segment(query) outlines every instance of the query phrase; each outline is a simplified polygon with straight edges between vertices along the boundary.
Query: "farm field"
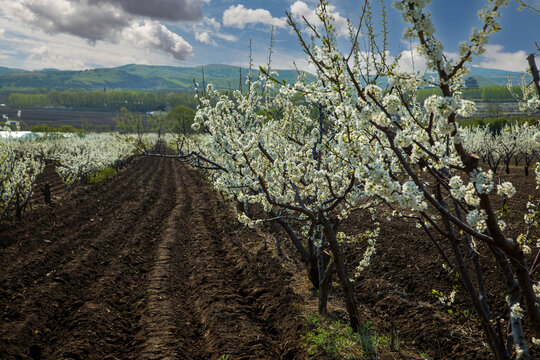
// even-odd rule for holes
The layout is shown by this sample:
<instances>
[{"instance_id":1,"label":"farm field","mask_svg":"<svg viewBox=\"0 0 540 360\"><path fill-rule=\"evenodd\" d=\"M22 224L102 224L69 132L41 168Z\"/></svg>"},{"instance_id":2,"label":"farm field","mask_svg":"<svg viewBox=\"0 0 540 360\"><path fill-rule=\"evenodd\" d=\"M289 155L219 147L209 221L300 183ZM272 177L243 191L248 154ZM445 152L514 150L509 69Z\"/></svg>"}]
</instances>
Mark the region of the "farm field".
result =
<instances>
[{"instance_id":1,"label":"farm field","mask_svg":"<svg viewBox=\"0 0 540 360\"><path fill-rule=\"evenodd\" d=\"M71 125L77 128L81 128L81 121L83 117L88 121L90 128L95 128L96 126L103 125L114 127L113 117L117 114L114 112L92 111L57 110L59 109L22 109L22 120L29 126L44 124L55 127L59 127L63 125ZM12 120L16 119L18 109L6 108L2 108L0 111L0 115L5 114Z\"/></svg>"},{"instance_id":2,"label":"farm field","mask_svg":"<svg viewBox=\"0 0 540 360\"><path fill-rule=\"evenodd\" d=\"M270 232L252 230L237 223L233 213L204 180L200 172L172 159L143 157L136 159L115 177L96 185L75 188L69 193L49 165L38 180L30 211L18 223L2 223L0 254L3 270L0 274L0 354L2 359L214 359L227 354L233 359L307 359L302 343L306 330L302 315L316 312L317 298L294 255L294 249L282 233L284 258L276 257ZM395 340L399 350L380 347L379 359L391 359L400 355L417 359L489 358L490 354L474 321L456 313L470 308L467 297L459 292L455 306L442 306L431 290L449 293L456 280L430 255L433 246L423 232L406 223L393 221L382 224L379 249L371 264L354 283L362 321L368 321L378 334ZM509 228L517 232L526 199L534 185L534 177L523 177L521 168L513 168L507 179L513 181L518 191L509 204L515 210L507 220ZM347 321L339 287L336 282L329 300L329 317ZM344 222L342 230L354 234L372 220L356 214ZM45 181L52 185L53 205L45 208L39 189ZM347 249L351 268L361 259L361 249ZM497 280L499 275L492 264L484 263L489 280ZM504 291L491 295L500 302Z\"/></svg>"},{"instance_id":3,"label":"farm field","mask_svg":"<svg viewBox=\"0 0 540 360\"><path fill-rule=\"evenodd\" d=\"M84 1L38 6L29 0L3 5L0 37L9 45L0 60L3 77L0 112L4 121L0 137L0 360L39 359L187 359L238 360L264 359L423 360L540 360L540 118L539 42L531 30L538 26L539 1L434 2L422 0L344 2L331 0L232 4L228 1L154 1L151 7L138 2ZM194 69L175 67L185 61Z\"/></svg>"},{"instance_id":4,"label":"farm field","mask_svg":"<svg viewBox=\"0 0 540 360\"><path fill-rule=\"evenodd\" d=\"M417 229L414 224L393 219L382 223L377 253L373 257L370 266L366 268L354 282L360 308L364 318L372 321L377 331L396 335L406 345L413 346L417 352L428 354L430 359L489 359L493 356L484 345L485 339L480 328L480 322L474 314L470 299L459 285L458 278L443 265L439 256L432 256L438 250L422 229ZM523 231L523 214L527 212L526 205L530 195L537 199L539 195L534 176L524 176L523 166L511 166L511 173L502 175L500 180L513 182L517 193L506 203L510 210L504 218L509 236L515 238ZM486 257L480 262L486 281L492 288L488 295L493 310L497 317L504 317L505 291L502 281L503 276L494 259ZM343 223L341 230L353 234L360 232L363 226L373 220L365 214L356 213ZM453 305L443 304L436 295L434 290L448 296L454 289L458 288ZM360 248L345 248L350 255L351 268L355 266L361 258L362 252ZM483 255L489 253L489 247L479 244L478 252ZM531 347L531 359L535 359L539 356L538 347ZM532 264L538 253L533 251L528 258L528 264ZM498 210L502 208L502 202L495 200L495 206ZM445 250L450 252L450 245L440 242ZM538 279L538 270L533 273L534 279ZM471 262L469 255L466 261Z\"/></svg>"},{"instance_id":5,"label":"farm field","mask_svg":"<svg viewBox=\"0 0 540 360\"><path fill-rule=\"evenodd\" d=\"M301 351L297 334L301 324L295 304L300 301L289 285L289 275L269 253L256 233L237 224L224 210L224 206L196 172L170 159L141 158L136 160L116 177L99 185L79 188L67 195L59 188L65 199L49 208L36 206L17 224L3 224L0 253L0 359L207 359L230 353L233 359L298 358Z\"/></svg>"}]
</instances>

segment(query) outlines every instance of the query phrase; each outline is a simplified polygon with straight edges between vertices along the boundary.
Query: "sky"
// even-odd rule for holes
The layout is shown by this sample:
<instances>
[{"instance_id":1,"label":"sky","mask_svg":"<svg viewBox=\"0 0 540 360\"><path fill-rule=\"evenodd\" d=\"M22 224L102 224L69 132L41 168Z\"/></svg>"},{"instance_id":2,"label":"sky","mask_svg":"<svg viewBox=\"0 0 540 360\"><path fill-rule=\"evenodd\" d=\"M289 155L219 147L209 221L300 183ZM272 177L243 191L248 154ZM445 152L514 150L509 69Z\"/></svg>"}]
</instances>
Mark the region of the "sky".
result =
<instances>
[{"instance_id":1,"label":"sky","mask_svg":"<svg viewBox=\"0 0 540 360\"><path fill-rule=\"evenodd\" d=\"M77 70L119 66L127 64L190 66L213 64L248 65L250 40L254 66L266 64L269 51L271 27L274 26L274 45L272 55L272 68L291 69L295 65L306 70L310 69L296 37L287 24L285 13L289 12L298 22L303 16L314 22L317 0L245 0L241 1L223 0L0 0L0 66L30 70L53 68L64 70ZM540 44L540 14L527 9L520 11L517 3L510 0L510 5L503 10L500 22L503 30L492 36L484 54L471 63L475 66L522 72L527 67L526 56L535 50L535 40ZM482 26L476 14L489 1L485 0L432 0L428 7L437 31L436 36L443 42L448 57L456 56L459 42L467 40L472 28ZM378 34L381 30L379 18L380 1L386 3L390 55L394 57L401 53L400 67L404 70L423 70L424 62L415 50L416 43L403 39L402 35L406 27L399 12L392 7L390 0L378 0L372 4ZM333 0L331 5L341 46L345 50L347 46L347 18L357 24L361 12L362 0ZM540 0L525 0L532 6L540 10Z\"/></svg>"}]
</instances>

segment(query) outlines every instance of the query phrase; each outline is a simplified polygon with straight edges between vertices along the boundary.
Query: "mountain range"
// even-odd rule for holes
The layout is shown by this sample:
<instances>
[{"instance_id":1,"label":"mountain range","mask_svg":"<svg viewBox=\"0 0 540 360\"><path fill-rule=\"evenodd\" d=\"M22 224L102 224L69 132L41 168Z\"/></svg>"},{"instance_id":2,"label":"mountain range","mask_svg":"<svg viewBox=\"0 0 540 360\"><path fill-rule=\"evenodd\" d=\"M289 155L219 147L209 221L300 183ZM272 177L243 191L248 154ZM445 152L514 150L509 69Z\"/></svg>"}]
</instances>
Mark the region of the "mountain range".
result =
<instances>
[{"instance_id":1,"label":"mountain range","mask_svg":"<svg viewBox=\"0 0 540 360\"><path fill-rule=\"evenodd\" d=\"M113 68L104 68L76 71L62 71L54 69L47 69L36 71L27 71L0 67L0 91L27 91L35 89L60 90L70 89L93 90L101 90L105 89L151 91L190 90L194 88L194 81L202 85L204 72L204 80L205 84L212 83L217 89L238 89L240 74L245 79L249 69L228 65L212 64L203 66L189 67L157 66L131 64ZM299 76L296 70L278 70L279 78L283 78L289 82L295 82ZM312 74L306 73L308 81L315 78ZM258 78L259 70L253 72L253 79ZM246 86L243 82L242 86Z\"/></svg>"},{"instance_id":2,"label":"mountain range","mask_svg":"<svg viewBox=\"0 0 540 360\"><path fill-rule=\"evenodd\" d=\"M113 68L104 68L76 71L65 71L54 69L47 69L36 71L28 71L3 67L0 67L0 91L4 92L23 91L30 91L38 89L55 90L75 89L88 90L101 90L105 89L153 91L192 90L195 81L202 85L204 72L204 83L212 83L217 89L238 89L240 75L245 78L248 73L248 69L230 65L214 64L192 67L157 66L132 64ZM514 83L518 82L522 73L476 67L472 67L469 76L475 78L480 86L506 85L509 75ZM291 82L297 81L298 73L294 70L277 70L279 77ZM315 79L314 75L306 73L306 78L309 82ZM253 71L255 79L258 75L258 71Z\"/></svg>"}]
</instances>

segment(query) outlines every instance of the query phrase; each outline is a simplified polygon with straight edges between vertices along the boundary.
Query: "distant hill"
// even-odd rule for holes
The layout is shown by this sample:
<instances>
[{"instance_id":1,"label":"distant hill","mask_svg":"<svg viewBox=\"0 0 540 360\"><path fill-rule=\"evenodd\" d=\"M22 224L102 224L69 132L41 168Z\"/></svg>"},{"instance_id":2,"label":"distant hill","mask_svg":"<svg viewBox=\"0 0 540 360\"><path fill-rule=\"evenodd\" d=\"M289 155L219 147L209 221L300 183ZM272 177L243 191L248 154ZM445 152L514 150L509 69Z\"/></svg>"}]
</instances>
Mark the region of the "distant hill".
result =
<instances>
[{"instance_id":1,"label":"distant hill","mask_svg":"<svg viewBox=\"0 0 540 360\"><path fill-rule=\"evenodd\" d=\"M469 74L465 78L469 77L473 77L477 80L480 87L487 86L506 86L508 82L508 76L514 85L517 85L520 80L523 73L519 72L514 72L502 70L484 68L473 66ZM525 74L526 80L531 81L532 77L528 74Z\"/></svg>"},{"instance_id":2,"label":"distant hill","mask_svg":"<svg viewBox=\"0 0 540 360\"><path fill-rule=\"evenodd\" d=\"M25 70L11 68L3 67L0 66L0 74L12 73L25 72Z\"/></svg>"},{"instance_id":3,"label":"distant hill","mask_svg":"<svg viewBox=\"0 0 540 360\"><path fill-rule=\"evenodd\" d=\"M71 89L93 90L112 89L150 91L183 90L194 89L194 80L202 85L204 71L205 84L212 83L217 89L237 89L239 85L240 68L235 66L214 64L194 67L184 67L137 65L132 64L114 68L107 68L77 71L62 71L50 69L32 72L6 68L0 68L6 70L0 70L0 91L22 91L36 89L58 90ZM280 78L284 78L290 82L296 81L298 73L294 70L277 70ZM242 68L241 73L244 78L248 73L248 69ZM253 72L255 78L259 75L257 70ZM308 74L308 79L314 79L314 75Z\"/></svg>"},{"instance_id":4,"label":"distant hill","mask_svg":"<svg viewBox=\"0 0 540 360\"><path fill-rule=\"evenodd\" d=\"M202 75L204 70L205 84L212 83L217 89L237 89L239 85L240 70L244 79L248 72L246 68L241 69L235 66L216 64L192 67L156 66L131 64L113 68L105 68L77 71L62 71L54 69L46 69L38 71L29 71L0 67L0 91L30 91L35 89L58 90L72 89L91 90L115 89L122 90L156 91L189 90L193 89L193 79L202 86ZM480 86L506 85L509 76L516 85L522 73L476 67L472 67L469 76L475 78ZM297 80L296 70L277 70L280 78L284 78L291 83ZM316 78L311 74L307 74L307 80L310 81ZM258 77L258 71L254 71L254 78ZM244 80L241 86L246 86ZM531 77L527 75L529 82Z\"/></svg>"}]
</instances>

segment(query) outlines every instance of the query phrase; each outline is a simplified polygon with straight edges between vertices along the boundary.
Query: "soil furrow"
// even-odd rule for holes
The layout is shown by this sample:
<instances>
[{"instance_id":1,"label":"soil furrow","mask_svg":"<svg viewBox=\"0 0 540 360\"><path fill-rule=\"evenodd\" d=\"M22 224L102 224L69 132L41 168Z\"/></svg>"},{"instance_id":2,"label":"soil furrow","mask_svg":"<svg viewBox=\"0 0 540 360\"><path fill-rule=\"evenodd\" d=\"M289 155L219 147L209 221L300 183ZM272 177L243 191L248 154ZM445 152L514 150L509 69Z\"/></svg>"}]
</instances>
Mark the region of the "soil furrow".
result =
<instances>
[{"instance_id":1,"label":"soil furrow","mask_svg":"<svg viewBox=\"0 0 540 360\"><path fill-rule=\"evenodd\" d=\"M282 273L279 265L271 260L269 252L259 249L252 255L243 250L243 246L258 248L262 245L262 241L245 229L240 228L230 213L230 208L218 202L215 193L201 181L199 173L186 168L182 173L182 184L196 183L187 189L190 193L192 207L188 217L191 236L184 243L184 252L188 254L186 266L189 270L188 285L186 292L199 315L207 352L216 358L221 355L231 355L234 359L289 358L297 349L289 352L283 348L283 334L291 329L280 328L279 322L273 323L272 312L278 317L283 315L281 311L290 312L292 306L291 301L293 297L289 292L285 298L281 292L284 279L279 278ZM268 258L256 260L259 256ZM261 274L270 272L270 276ZM205 354L199 353L202 359Z\"/></svg>"},{"instance_id":2,"label":"soil furrow","mask_svg":"<svg viewBox=\"0 0 540 360\"><path fill-rule=\"evenodd\" d=\"M175 192L175 186L166 180L170 177L170 161L160 161L159 171L162 175L150 192L146 193L140 209L126 221L122 223L122 228L117 224L108 230L104 237L108 239L116 239L113 253L106 254L105 262L109 265L105 267L96 264L92 266L98 269L97 275L88 285L83 287L76 296L76 300L85 303L77 311L65 318L65 324L76 324L80 320L91 319L91 314L96 311L101 311L103 315L118 320L118 326L113 328L106 327L101 320L93 322L94 331L84 339L78 339L71 330L62 336L55 335L56 342L62 342L62 349L71 344L79 349L81 354L96 347L108 347L110 356L124 357L137 342L134 337L138 331L137 321L139 309L144 301L144 287L139 285L144 283L150 266L155 245L155 237L161 230L159 225L167 216L174 204L174 199L169 196ZM66 355L61 350L51 355L51 358L61 358ZM54 344L54 339L47 339L47 343ZM137 271L132 271L135 264Z\"/></svg>"},{"instance_id":3,"label":"soil furrow","mask_svg":"<svg viewBox=\"0 0 540 360\"><path fill-rule=\"evenodd\" d=\"M143 158L109 181L70 193L63 203L46 209L37 208L15 226L1 231L14 241L0 249L0 258L7 271L0 274L0 359L216 359L221 355L231 354L233 359L293 359L300 353L296 336L300 326L294 304L299 301L288 286L288 276L261 243L256 233L239 226L228 206L218 201L216 195L202 179L199 173L170 159Z\"/></svg>"},{"instance_id":4,"label":"soil furrow","mask_svg":"<svg viewBox=\"0 0 540 360\"><path fill-rule=\"evenodd\" d=\"M18 238L17 243L0 252L0 262L7 264L6 272L0 275L1 282L4 274L8 274L19 269L27 269L37 263L50 262L52 269L56 262L63 259L61 255L70 251L77 253L77 246L84 245L67 237L71 235L88 233L104 226L103 222L110 223L119 219L111 214L117 214L119 209L126 206L127 201L138 201L136 194L132 192L126 192L126 184L127 176L136 179L137 183L129 185L140 189L144 184L146 167L143 163L139 163L133 168L134 173L129 174L121 173L118 178L99 187L88 187L74 191L73 198L61 205L50 208L42 208L24 218L24 226L19 226L11 237ZM40 233L42 237L34 237L33 233ZM75 208L75 211L65 211L70 208ZM94 201L85 201L90 198ZM31 254L34 250L37 254ZM72 226L77 223L77 227Z\"/></svg>"},{"instance_id":5,"label":"soil furrow","mask_svg":"<svg viewBox=\"0 0 540 360\"><path fill-rule=\"evenodd\" d=\"M47 277L56 275L64 267L69 267L71 262L84 262L88 255L102 250L100 241L108 228L119 222L118 219L123 217L128 211L145 211L146 202L139 203L138 193L126 192L124 186L115 183L107 194L112 196L103 197L87 202L77 211L78 215L72 218L68 217L58 227L54 221L52 226L41 229L37 227L27 229L23 236L32 236L33 232L37 232L41 230L42 238L35 250L36 254L20 254L13 263L6 267L5 277L0 277L0 285L11 289L24 288L47 281ZM63 213L63 207L54 210L56 219L59 213ZM82 224L78 226L72 225L83 220ZM39 272L31 272L35 268L39 268ZM83 239L92 239L89 241L79 241Z\"/></svg>"},{"instance_id":6,"label":"soil furrow","mask_svg":"<svg viewBox=\"0 0 540 360\"><path fill-rule=\"evenodd\" d=\"M31 262L41 266L39 273L25 274L31 268L27 267L18 272L11 269L7 280L20 278L21 275L35 279L33 284L19 284L12 286L14 290L24 285L22 293L14 292L7 300L7 315L1 320L0 325L5 321L10 324L8 333L3 336L1 330L9 327L0 326L0 338L17 343L21 336L28 336L34 324L43 320L52 325L31 335L33 346L39 349L44 340L50 341L49 337L57 335L58 318L68 326L74 326L69 321L71 312L78 309L84 302L84 296L80 293L102 275L101 271L120 258L118 251L123 246L134 246L121 241L137 233L136 224L146 224L137 217L150 209L160 193L161 183L138 202L122 200L127 199L136 199L138 194L124 192L125 196L120 197L115 213L120 215L129 214L121 223L113 219L96 224L89 229L85 227L74 227L74 232L64 237L61 242L67 244L73 242L79 245L74 249L67 246L62 253L60 246L54 254L58 261L42 261L35 259ZM159 180L164 178L155 175L160 172L149 172L152 180ZM17 307L25 312L23 321L17 321L21 315L21 311L12 312ZM4 281L2 287L9 288L9 281ZM133 234L128 232L133 229Z\"/></svg>"},{"instance_id":7,"label":"soil furrow","mask_svg":"<svg viewBox=\"0 0 540 360\"><path fill-rule=\"evenodd\" d=\"M185 241L186 230L179 228L183 220L189 215L187 210L190 206L190 199L186 198L184 190L185 186L179 182L178 171L174 171L174 186L180 190L176 192L176 204L163 224L162 231L157 241L157 247L154 259L154 264L147 281L147 303L142 321L144 330L144 342L138 355L139 359L169 359L186 358L195 354L184 353L181 348L177 350L179 341L175 329L173 298L179 294L172 291L171 286L174 267L183 267L184 263L173 262L174 248L179 242Z\"/></svg>"}]
</instances>

